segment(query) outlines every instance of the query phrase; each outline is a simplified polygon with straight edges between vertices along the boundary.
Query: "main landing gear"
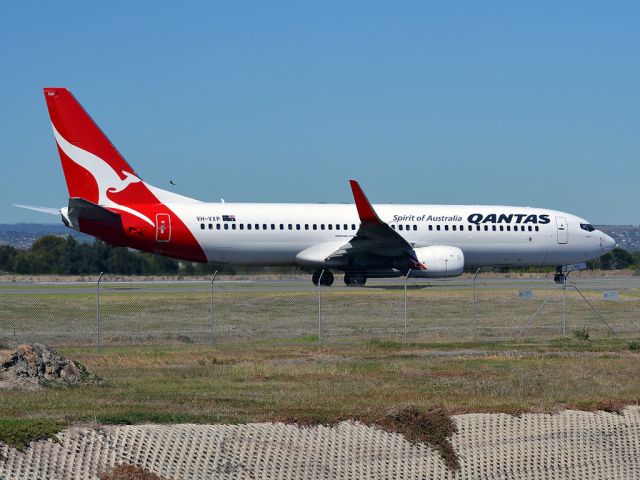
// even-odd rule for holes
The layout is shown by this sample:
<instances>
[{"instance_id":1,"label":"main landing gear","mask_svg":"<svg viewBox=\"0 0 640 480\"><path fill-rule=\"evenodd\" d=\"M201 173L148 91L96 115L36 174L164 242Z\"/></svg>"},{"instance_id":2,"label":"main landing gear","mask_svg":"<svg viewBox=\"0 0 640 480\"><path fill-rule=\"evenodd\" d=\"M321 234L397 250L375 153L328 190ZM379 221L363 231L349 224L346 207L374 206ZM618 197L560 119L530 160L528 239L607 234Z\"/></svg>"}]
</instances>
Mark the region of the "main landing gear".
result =
<instances>
[{"instance_id":1,"label":"main landing gear","mask_svg":"<svg viewBox=\"0 0 640 480\"><path fill-rule=\"evenodd\" d=\"M344 276L344 281L347 286L360 287L365 285L367 279L365 275L356 273L351 273L347 272Z\"/></svg>"},{"instance_id":2,"label":"main landing gear","mask_svg":"<svg viewBox=\"0 0 640 480\"><path fill-rule=\"evenodd\" d=\"M327 286L327 287L332 285L334 281L334 275L330 271L326 270L322 271L323 270L316 270L312 276L312 280L313 284L317 286L320 281L320 286Z\"/></svg>"}]
</instances>

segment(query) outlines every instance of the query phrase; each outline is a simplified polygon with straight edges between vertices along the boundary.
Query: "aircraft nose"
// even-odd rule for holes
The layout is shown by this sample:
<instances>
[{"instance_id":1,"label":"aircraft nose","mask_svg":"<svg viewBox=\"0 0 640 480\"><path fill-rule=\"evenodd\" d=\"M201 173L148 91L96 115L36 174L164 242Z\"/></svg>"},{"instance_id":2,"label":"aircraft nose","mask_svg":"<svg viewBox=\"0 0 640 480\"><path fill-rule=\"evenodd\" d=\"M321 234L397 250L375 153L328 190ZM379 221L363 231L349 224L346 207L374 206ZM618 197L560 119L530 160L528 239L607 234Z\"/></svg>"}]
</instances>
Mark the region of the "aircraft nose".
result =
<instances>
[{"instance_id":1,"label":"aircraft nose","mask_svg":"<svg viewBox=\"0 0 640 480\"><path fill-rule=\"evenodd\" d=\"M602 240L603 248L608 252L614 249L616 245L616 241L611 237L608 235L603 233L602 236Z\"/></svg>"}]
</instances>

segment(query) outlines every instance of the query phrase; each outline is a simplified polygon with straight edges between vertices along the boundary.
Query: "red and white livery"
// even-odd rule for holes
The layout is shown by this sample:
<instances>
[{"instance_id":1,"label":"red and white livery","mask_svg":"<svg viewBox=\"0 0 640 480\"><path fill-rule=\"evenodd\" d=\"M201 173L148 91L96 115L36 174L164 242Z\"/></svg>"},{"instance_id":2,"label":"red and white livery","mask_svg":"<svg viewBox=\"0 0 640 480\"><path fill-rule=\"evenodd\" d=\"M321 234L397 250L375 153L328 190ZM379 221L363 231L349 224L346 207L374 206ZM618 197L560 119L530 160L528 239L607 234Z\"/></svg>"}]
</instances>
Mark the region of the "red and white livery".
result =
<instances>
[{"instance_id":1,"label":"red and white livery","mask_svg":"<svg viewBox=\"0 0 640 480\"><path fill-rule=\"evenodd\" d=\"M331 285L334 271L343 271L346 284L363 285L368 277L388 277L406 275L428 278L460 275L464 269L482 266L561 266L585 261L608 252L616 242L581 218L563 212L525 207L444 205L372 205L356 181L350 181L355 204L258 204L206 203L161 189L146 183L117 150L70 92L64 88L45 88L44 93L69 193L68 206L60 210L64 223L69 227L99 238L112 245L123 246L188 261L261 266L298 266L312 273L314 282Z\"/></svg>"}]
</instances>

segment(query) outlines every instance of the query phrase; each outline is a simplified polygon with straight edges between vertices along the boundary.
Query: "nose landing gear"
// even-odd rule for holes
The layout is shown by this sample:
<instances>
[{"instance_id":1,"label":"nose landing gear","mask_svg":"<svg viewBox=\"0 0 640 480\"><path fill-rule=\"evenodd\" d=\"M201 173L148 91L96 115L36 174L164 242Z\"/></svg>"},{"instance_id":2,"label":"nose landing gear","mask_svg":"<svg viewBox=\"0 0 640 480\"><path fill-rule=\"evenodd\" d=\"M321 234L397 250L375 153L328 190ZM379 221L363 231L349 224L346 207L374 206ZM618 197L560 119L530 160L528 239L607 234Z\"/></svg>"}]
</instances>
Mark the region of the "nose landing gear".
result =
<instances>
[{"instance_id":1,"label":"nose landing gear","mask_svg":"<svg viewBox=\"0 0 640 480\"><path fill-rule=\"evenodd\" d=\"M554 275L554 282L557 284L564 284L566 280L566 276L565 271L562 266L558 266L557 268L556 266L556 272Z\"/></svg>"}]
</instances>

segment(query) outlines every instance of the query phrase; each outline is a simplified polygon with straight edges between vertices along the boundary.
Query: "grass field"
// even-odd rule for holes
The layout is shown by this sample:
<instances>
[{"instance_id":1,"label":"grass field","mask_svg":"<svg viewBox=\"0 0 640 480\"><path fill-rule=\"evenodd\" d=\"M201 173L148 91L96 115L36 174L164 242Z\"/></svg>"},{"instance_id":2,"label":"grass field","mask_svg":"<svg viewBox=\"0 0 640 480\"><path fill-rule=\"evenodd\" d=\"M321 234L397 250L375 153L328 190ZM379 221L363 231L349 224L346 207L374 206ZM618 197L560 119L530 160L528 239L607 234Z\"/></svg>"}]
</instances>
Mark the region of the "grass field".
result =
<instances>
[{"instance_id":1,"label":"grass field","mask_svg":"<svg viewBox=\"0 0 640 480\"><path fill-rule=\"evenodd\" d=\"M391 342L369 342L344 346L252 346L214 349L199 346L145 347L112 347L99 354L87 349L62 349L64 354L79 361L106 381L101 385L45 389L34 392L0 391L3 419L44 419L64 424L89 422L108 423L174 422L227 423L258 421L292 420L304 423L329 423L348 418L361 419L374 418L390 408L410 403L426 410L440 404L450 413L549 411L566 408L591 409L638 403L640 395L640 352L629 349L629 340L595 340L559 339L546 342L499 343L421 344L404 345Z\"/></svg>"},{"instance_id":2,"label":"grass field","mask_svg":"<svg viewBox=\"0 0 640 480\"><path fill-rule=\"evenodd\" d=\"M401 340L405 332L405 294L402 280L374 281L364 289L345 288L338 277L334 287L319 291L307 282L218 282L213 293L213 319L211 286L208 282L138 283L104 283L101 289L100 332L103 345L194 343L210 343L213 331L217 342L273 341L298 342L320 335L326 340L334 342L370 339ZM563 333L564 293L548 279L482 279L477 285L474 317L473 289L468 278L431 282L411 280L407 290L407 336L409 340L421 342L470 340L474 337L491 340L514 338L538 310L549 295L553 294L523 334L527 337L553 337ZM93 284L4 284L0 290L0 340L22 339L43 341L56 345L89 345L96 338L96 292ZM640 278L616 278L611 279L589 278L579 280L581 292L590 304L575 290L567 290L567 333L586 327L592 336L605 337L610 334L596 310L617 334L625 336L640 334ZM615 292L615 300L605 300L604 292Z\"/></svg>"},{"instance_id":3,"label":"grass field","mask_svg":"<svg viewBox=\"0 0 640 480\"><path fill-rule=\"evenodd\" d=\"M378 281L359 289L339 287L320 289L295 281L217 283L212 296L210 283L105 283L101 288L100 331L103 350L96 354L96 297L94 284L0 284L0 342L41 341L60 347L61 352L77 360L106 381L101 385L45 389L37 392L1 391L0 438L38 438L67 424L165 422L228 423L283 420L305 423L331 423L349 418L373 423L387 412L407 404L448 413L550 411L566 408L613 409L625 404L638 404L640 391L640 280L633 277L608 279L580 278L580 289L590 306L576 290L567 290L567 337L557 338L563 329L564 293L546 279L497 280L483 279L477 286L476 316L473 310L473 289L468 278L438 282L410 281L406 294L407 344L403 343L405 328L405 290L402 281ZM614 328L616 335L611 335L591 306ZM538 310L534 320L521 338L515 336ZM614 300L605 300L604 292L615 292ZM210 347L214 327L216 347ZM590 340L578 340L578 331ZM540 309L546 297L554 296Z\"/></svg>"}]
</instances>

